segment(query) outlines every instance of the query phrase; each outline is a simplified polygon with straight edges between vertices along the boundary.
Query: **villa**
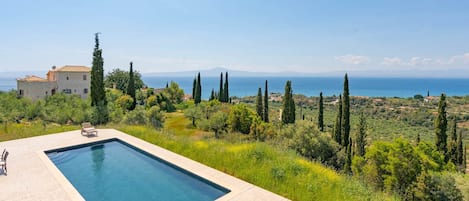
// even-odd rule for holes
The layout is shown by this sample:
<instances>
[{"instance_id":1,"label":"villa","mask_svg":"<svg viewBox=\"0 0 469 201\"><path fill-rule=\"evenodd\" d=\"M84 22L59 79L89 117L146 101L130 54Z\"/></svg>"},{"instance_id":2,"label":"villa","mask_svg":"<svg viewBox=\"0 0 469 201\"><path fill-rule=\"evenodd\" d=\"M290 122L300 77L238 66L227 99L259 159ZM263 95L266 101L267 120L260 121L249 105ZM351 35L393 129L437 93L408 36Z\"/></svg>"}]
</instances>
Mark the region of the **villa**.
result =
<instances>
[{"instance_id":1,"label":"villa","mask_svg":"<svg viewBox=\"0 0 469 201\"><path fill-rule=\"evenodd\" d=\"M68 65L58 68L54 66L47 74L47 78L42 78L34 75L28 76L24 78L17 79L17 86L18 96L23 97L27 97L34 100L42 99L49 95L52 95L58 92L62 92L66 94L74 94L79 95L82 99L86 99L90 90L90 74L91 68L84 66L77 66Z\"/></svg>"}]
</instances>

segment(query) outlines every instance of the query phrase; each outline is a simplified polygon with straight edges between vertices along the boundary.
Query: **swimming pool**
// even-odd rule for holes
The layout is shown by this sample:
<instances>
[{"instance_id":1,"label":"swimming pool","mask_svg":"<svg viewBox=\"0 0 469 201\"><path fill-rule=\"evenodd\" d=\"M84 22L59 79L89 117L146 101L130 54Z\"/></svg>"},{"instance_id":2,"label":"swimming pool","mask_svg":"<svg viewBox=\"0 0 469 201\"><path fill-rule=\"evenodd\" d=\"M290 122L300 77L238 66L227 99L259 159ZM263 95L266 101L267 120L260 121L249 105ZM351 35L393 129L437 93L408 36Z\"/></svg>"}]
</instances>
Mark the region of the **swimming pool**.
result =
<instances>
[{"instance_id":1,"label":"swimming pool","mask_svg":"<svg viewBox=\"0 0 469 201\"><path fill-rule=\"evenodd\" d=\"M46 151L48 157L85 199L90 201L111 200L150 200L203 201L214 200L226 194L229 190L180 168L118 139L111 139L82 145Z\"/></svg>"}]
</instances>

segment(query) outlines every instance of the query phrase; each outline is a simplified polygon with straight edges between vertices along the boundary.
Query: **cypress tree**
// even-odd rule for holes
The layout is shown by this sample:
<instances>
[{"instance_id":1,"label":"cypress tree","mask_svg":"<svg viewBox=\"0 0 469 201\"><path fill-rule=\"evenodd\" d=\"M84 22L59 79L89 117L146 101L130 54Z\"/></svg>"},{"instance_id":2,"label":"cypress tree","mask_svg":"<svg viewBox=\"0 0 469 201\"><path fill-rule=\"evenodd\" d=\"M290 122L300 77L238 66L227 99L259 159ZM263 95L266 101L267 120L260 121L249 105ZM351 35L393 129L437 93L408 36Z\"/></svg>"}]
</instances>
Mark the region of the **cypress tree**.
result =
<instances>
[{"instance_id":1,"label":"cypress tree","mask_svg":"<svg viewBox=\"0 0 469 201\"><path fill-rule=\"evenodd\" d=\"M466 147L464 144L463 154L464 158L463 156L463 171L461 172L466 173L467 163L466 152L467 154Z\"/></svg>"},{"instance_id":2,"label":"cypress tree","mask_svg":"<svg viewBox=\"0 0 469 201\"><path fill-rule=\"evenodd\" d=\"M339 102L338 109L335 124L334 123L333 137L338 144L341 144L342 142L342 126L341 128L342 122L341 124L342 118L342 97L340 94L339 97L338 104Z\"/></svg>"},{"instance_id":3,"label":"cypress tree","mask_svg":"<svg viewBox=\"0 0 469 201\"><path fill-rule=\"evenodd\" d=\"M366 138L367 134L366 136L367 125L366 118L363 112L360 113L359 122L359 126L358 124L359 129L357 134L355 142L356 148L355 155L362 156L366 155L365 154Z\"/></svg>"},{"instance_id":4,"label":"cypress tree","mask_svg":"<svg viewBox=\"0 0 469 201\"><path fill-rule=\"evenodd\" d=\"M215 98L215 93L213 87L211 93L209 100L210 101L214 100Z\"/></svg>"},{"instance_id":5,"label":"cypress tree","mask_svg":"<svg viewBox=\"0 0 469 201\"><path fill-rule=\"evenodd\" d=\"M459 133L457 141L457 149L456 151L457 155L456 160L457 158L457 164L459 165L464 164L465 158L465 150L463 145L462 132L463 131L459 131Z\"/></svg>"},{"instance_id":6,"label":"cypress tree","mask_svg":"<svg viewBox=\"0 0 469 201\"><path fill-rule=\"evenodd\" d=\"M286 124L293 123L295 122L295 114L294 101L292 95L291 82L289 79L286 83L285 90L285 92L283 100L283 107L282 118L282 122Z\"/></svg>"},{"instance_id":7,"label":"cypress tree","mask_svg":"<svg viewBox=\"0 0 469 201\"><path fill-rule=\"evenodd\" d=\"M459 161L458 160L458 155L457 151L458 143L457 127L456 122L454 119L451 124L450 143L449 141L448 148L449 148L448 152L448 156L451 161L455 164L458 165Z\"/></svg>"},{"instance_id":8,"label":"cypress tree","mask_svg":"<svg viewBox=\"0 0 469 201\"><path fill-rule=\"evenodd\" d=\"M268 98L268 82L266 79L265 83L264 100L264 109L263 113L264 117L263 118L264 122L269 122L269 115Z\"/></svg>"},{"instance_id":9,"label":"cypress tree","mask_svg":"<svg viewBox=\"0 0 469 201\"><path fill-rule=\"evenodd\" d=\"M220 73L220 78L219 91L219 95L218 99L220 102L224 102L224 98L223 91L224 93L223 82L223 73Z\"/></svg>"},{"instance_id":10,"label":"cypress tree","mask_svg":"<svg viewBox=\"0 0 469 201\"><path fill-rule=\"evenodd\" d=\"M350 105L349 92L348 77L345 73L344 82L343 96L342 101L343 101L342 106L342 118L341 122L342 126L342 140L343 140L342 144L345 148L349 145L350 133Z\"/></svg>"},{"instance_id":11,"label":"cypress tree","mask_svg":"<svg viewBox=\"0 0 469 201\"><path fill-rule=\"evenodd\" d=\"M134 63L130 62L129 79L129 80L127 88L127 94L132 97L133 101L131 107L130 106L129 110L134 110L136 106L136 98L135 85L133 69L133 64Z\"/></svg>"},{"instance_id":12,"label":"cypress tree","mask_svg":"<svg viewBox=\"0 0 469 201\"><path fill-rule=\"evenodd\" d=\"M344 167L344 172L348 174L352 173L351 172L352 155L352 140L350 139L346 141L350 142L347 146L345 152L346 150L346 155Z\"/></svg>"},{"instance_id":13,"label":"cypress tree","mask_svg":"<svg viewBox=\"0 0 469 201\"><path fill-rule=\"evenodd\" d=\"M102 105L106 107L107 103L105 96L104 79L103 73L104 74L103 66L102 49L100 49L99 44L99 39L98 34L101 34L99 33L95 33L95 46L93 54L92 68L91 71L91 83L90 90L91 102L91 106L96 106L101 102Z\"/></svg>"},{"instance_id":14,"label":"cypress tree","mask_svg":"<svg viewBox=\"0 0 469 201\"><path fill-rule=\"evenodd\" d=\"M195 104L199 104L201 101L201 84L200 71L197 76L196 88L195 92L196 92L195 98L194 100Z\"/></svg>"},{"instance_id":15,"label":"cypress tree","mask_svg":"<svg viewBox=\"0 0 469 201\"><path fill-rule=\"evenodd\" d=\"M229 95L229 91L228 76L228 72L226 72L225 77L224 89L223 94L224 98L224 102L228 102L230 100Z\"/></svg>"},{"instance_id":16,"label":"cypress tree","mask_svg":"<svg viewBox=\"0 0 469 201\"><path fill-rule=\"evenodd\" d=\"M321 132L325 131L324 130L323 112L323 96L322 92L320 92L319 101L319 105L318 122L318 127Z\"/></svg>"},{"instance_id":17,"label":"cypress tree","mask_svg":"<svg viewBox=\"0 0 469 201\"><path fill-rule=\"evenodd\" d=\"M447 126L446 107L445 94L441 94L439 103L438 108L438 115L435 120L434 124L436 137L436 144L437 150L441 152L445 157L445 160L447 160L447 136L446 132Z\"/></svg>"},{"instance_id":18,"label":"cypress tree","mask_svg":"<svg viewBox=\"0 0 469 201\"><path fill-rule=\"evenodd\" d=\"M291 123L295 123L296 117L296 109L294 100L293 95L293 90L290 90L290 102L289 107L290 105L290 112L291 110L290 115Z\"/></svg>"},{"instance_id":19,"label":"cypress tree","mask_svg":"<svg viewBox=\"0 0 469 201\"><path fill-rule=\"evenodd\" d=\"M258 93L256 101L256 111L258 116L259 116L262 120L264 116L263 115L263 111L264 109L262 103L262 91L260 87L258 89Z\"/></svg>"},{"instance_id":20,"label":"cypress tree","mask_svg":"<svg viewBox=\"0 0 469 201\"><path fill-rule=\"evenodd\" d=\"M195 100L196 93L196 89L197 81L195 77L193 81L192 94L192 99Z\"/></svg>"}]
</instances>

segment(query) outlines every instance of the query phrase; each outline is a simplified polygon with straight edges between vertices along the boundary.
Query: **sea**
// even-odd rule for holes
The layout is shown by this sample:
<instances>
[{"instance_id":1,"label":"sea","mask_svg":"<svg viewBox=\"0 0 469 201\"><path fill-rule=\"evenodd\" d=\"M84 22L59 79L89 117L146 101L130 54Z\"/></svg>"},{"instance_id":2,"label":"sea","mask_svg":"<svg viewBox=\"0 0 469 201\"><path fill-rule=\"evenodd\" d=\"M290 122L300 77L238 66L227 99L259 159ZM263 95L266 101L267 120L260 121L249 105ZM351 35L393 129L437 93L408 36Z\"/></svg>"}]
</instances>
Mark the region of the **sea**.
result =
<instances>
[{"instance_id":1,"label":"sea","mask_svg":"<svg viewBox=\"0 0 469 201\"><path fill-rule=\"evenodd\" d=\"M431 96L437 96L444 93L450 96L462 96L469 95L469 78L377 78L349 77L349 81L350 95L355 96L382 97L412 97L418 94L426 96L428 92ZM229 88L230 96L235 96L240 97L257 95L258 87L264 90L265 82L267 79L269 93L284 93L285 84L287 80L291 80L294 94L302 94L306 96L319 96L320 91L326 96L338 95L342 92L343 86L343 77L260 77L229 77ZM154 88L163 88L172 81L176 82L184 90L185 94L192 94L193 77L148 77L143 75L142 79L147 86ZM201 77L202 89L202 98L208 99L212 89L218 92L220 77ZM10 78L0 77L0 91L8 91L16 89L16 78Z\"/></svg>"}]
</instances>

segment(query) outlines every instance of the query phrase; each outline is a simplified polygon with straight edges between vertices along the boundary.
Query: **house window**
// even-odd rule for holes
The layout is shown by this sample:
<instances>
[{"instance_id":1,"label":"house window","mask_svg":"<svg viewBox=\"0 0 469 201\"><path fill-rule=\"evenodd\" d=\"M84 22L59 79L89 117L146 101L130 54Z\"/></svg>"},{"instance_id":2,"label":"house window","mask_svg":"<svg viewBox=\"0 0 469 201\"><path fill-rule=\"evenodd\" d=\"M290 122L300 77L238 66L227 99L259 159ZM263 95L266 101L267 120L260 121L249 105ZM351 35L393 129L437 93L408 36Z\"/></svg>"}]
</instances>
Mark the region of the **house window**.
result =
<instances>
[{"instance_id":1,"label":"house window","mask_svg":"<svg viewBox=\"0 0 469 201\"><path fill-rule=\"evenodd\" d=\"M83 80L87 80L87 76L85 75L83 75Z\"/></svg>"},{"instance_id":2,"label":"house window","mask_svg":"<svg viewBox=\"0 0 469 201\"><path fill-rule=\"evenodd\" d=\"M71 89L63 89L63 93L67 94L71 94Z\"/></svg>"},{"instance_id":3,"label":"house window","mask_svg":"<svg viewBox=\"0 0 469 201\"><path fill-rule=\"evenodd\" d=\"M24 95L24 91L21 89L20 88L19 93L20 96Z\"/></svg>"},{"instance_id":4,"label":"house window","mask_svg":"<svg viewBox=\"0 0 469 201\"><path fill-rule=\"evenodd\" d=\"M66 80L69 80L69 77L67 75Z\"/></svg>"},{"instance_id":5,"label":"house window","mask_svg":"<svg viewBox=\"0 0 469 201\"><path fill-rule=\"evenodd\" d=\"M86 94L88 93L88 89L86 88L84 88L84 92L83 90L84 94Z\"/></svg>"}]
</instances>

